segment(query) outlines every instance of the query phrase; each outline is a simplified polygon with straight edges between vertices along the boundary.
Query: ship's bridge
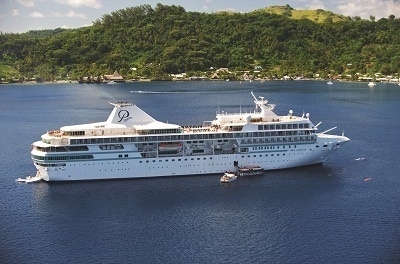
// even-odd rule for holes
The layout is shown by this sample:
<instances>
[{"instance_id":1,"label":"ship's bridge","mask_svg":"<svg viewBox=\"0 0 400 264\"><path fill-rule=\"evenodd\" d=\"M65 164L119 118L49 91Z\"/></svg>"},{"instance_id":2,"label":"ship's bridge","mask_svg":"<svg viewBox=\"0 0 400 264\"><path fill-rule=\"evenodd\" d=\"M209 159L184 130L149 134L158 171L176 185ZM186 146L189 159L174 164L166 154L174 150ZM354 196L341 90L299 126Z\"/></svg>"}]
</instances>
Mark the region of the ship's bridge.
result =
<instances>
[{"instance_id":1,"label":"ship's bridge","mask_svg":"<svg viewBox=\"0 0 400 264\"><path fill-rule=\"evenodd\" d=\"M254 102L256 106L256 110L251 113L236 113L232 114L226 113L220 113L216 115L216 119L212 121L212 125L219 126L223 126L232 123L241 123L246 124L244 123L263 122L273 122L279 119L279 118L273 111L276 105L272 104L268 104L268 101L264 97L260 97L258 100L252 91L251 93L254 99ZM260 111L256 111L259 107Z\"/></svg>"}]
</instances>

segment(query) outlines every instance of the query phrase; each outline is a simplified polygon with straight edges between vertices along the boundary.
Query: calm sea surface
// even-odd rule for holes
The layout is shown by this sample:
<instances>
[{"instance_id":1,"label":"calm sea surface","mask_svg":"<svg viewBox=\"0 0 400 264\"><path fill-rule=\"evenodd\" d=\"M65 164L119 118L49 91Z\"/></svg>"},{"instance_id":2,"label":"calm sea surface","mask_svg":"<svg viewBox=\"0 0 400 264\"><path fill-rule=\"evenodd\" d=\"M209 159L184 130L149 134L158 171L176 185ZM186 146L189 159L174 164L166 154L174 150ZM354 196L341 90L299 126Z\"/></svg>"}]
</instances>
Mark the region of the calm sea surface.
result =
<instances>
[{"instance_id":1,"label":"calm sea surface","mask_svg":"<svg viewBox=\"0 0 400 264\"><path fill-rule=\"evenodd\" d=\"M317 81L269 82L201 82L164 82L130 83L111 85L45 84L0 86L0 133L1 137L0 196L0 263L335 263L400 263L400 117L400 85L379 83L372 89L365 83L336 82L332 85ZM255 110L251 91L277 105L276 112L285 116L291 108L297 116L308 112L315 124L321 121L320 132L338 125L333 132L339 134L343 131L351 140L327 162L321 165L269 172L262 176L242 178L226 186L219 185L220 175L82 182L22 184L15 182L16 178L36 174L30 158L30 144L47 131L67 125L105 121L113 107L107 102L126 101L134 103L158 120L183 125L195 125L214 118L216 111L238 112ZM361 161L354 160L360 157L366 157Z\"/></svg>"}]
</instances>

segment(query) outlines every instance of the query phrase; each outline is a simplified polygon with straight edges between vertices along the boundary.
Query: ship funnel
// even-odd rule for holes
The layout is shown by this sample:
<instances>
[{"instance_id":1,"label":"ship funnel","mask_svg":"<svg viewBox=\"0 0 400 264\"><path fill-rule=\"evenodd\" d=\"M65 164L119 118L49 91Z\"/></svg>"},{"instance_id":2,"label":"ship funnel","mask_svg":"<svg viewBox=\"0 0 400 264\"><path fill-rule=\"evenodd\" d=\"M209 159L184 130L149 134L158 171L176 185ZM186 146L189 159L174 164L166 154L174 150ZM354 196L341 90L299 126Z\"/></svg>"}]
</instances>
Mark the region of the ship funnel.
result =
<instances>
[{"instance_id":1,"label":"ship funnel","mask_svg":"<svg viewBox=\"0 0 400 264\"><path fill-rule=\"evenodd\" d=\"M156 120L135 105L129 103L121 102L115 103L109 103L115 106L107 120L107 123L119 124L129 126L147 124L156 121Z\"/></svg>"}]
</instances>

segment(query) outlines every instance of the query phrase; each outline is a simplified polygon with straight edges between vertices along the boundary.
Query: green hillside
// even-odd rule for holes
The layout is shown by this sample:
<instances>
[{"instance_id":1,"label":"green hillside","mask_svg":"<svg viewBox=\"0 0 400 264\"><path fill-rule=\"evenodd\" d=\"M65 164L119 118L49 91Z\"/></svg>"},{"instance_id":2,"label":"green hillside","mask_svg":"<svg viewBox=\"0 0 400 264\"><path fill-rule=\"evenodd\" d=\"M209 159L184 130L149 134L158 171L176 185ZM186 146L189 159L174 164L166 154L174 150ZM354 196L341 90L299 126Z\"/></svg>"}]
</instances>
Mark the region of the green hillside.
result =
<instances>
[{"instance_id":1,"label":"green hillside","mask_svg":"<svg viewBox=\"0 0 400 264\"><path fill-rule=\"evenodd\" d=\"M288 6L262 9L247 13L220 12L211 14L195 12L187 12L183 7L159 5L153 7L146 5L138 6L115 11L94 21L93 26L68 30L38 31L21 34L0 34L0 64L8 66L19 71L19 75L29 78L36 77L46 80L53 80L59 78L77 78L81 76L94 76L111 74L116 70L126 78L135 78L139 76L156 79L168 79L169 74L185 72L194 75L210 74L210 68L227 68L231 71L253 70L257 66L261 66L263 76L302 75L311 76L316 72L323 76L329 74L347 74L380 72L384 74L393 74L400 71L400 20L393 15L376 21L342 17L323 10L310 11L304 10L293 10ZM11 75L1 73L3 78Z\"/></svg>"},{"instance_id":2,"label":"green hillside","mask_svg":"<svg viewBox=\"0 0 400 264\"><path fill-rule=\"evenodd\" d=\"M316 10L296 10L287 5L285 6L273 6L262 9L257 10L253 12L263 12L271 14L276 14L286 16L293 19L308 19L312 21L320 23L325 22L331 22L350 21L351 18L341 15L336 14L332 12L320 9Z\"/></svg>"}]
</instances>

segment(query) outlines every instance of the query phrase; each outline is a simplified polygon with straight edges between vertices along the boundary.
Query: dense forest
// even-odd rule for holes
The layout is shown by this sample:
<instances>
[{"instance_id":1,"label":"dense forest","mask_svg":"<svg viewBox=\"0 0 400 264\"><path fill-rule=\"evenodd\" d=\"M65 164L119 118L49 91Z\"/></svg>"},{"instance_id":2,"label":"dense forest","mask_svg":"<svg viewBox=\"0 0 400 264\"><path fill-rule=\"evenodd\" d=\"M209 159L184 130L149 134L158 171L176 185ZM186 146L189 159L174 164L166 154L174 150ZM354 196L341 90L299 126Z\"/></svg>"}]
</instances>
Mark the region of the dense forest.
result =
<instances>
[{"instance_id":1,"label":"dense forest","mask_svg":"<svg viewBox=\"0 0 400 264\"><path fill-rule=\"evenodd\" d=\"M160 79L168 79L168 74L185 72L194 75L204 75L214 69L223 67L233 71L253 70L257 66L263 76L302 75L309 76L318 73L323 76L345 74L352 75L359 73L371 75L377 72L384 74L397 74L400 70L400 19L393 15L376 21L372 15L368 21L358 17L337 19L339 16L323 10L317 10L313 13L327 15L322 21L308 17L296 18L292 15L295 11L290 6L278 7L284 11L279 14L262 9L247 13L220 12L212 13L187 12L183 7L158 4L154 7L145 5L119 10L105 15L93 22L92 26L75 29L62 29L35 31L19 34L0 34L0 78L40 78L44 80L64 79L68 78L75 79L81 76L97 76L112 73L116 70L126 78L135 78L139 75L147 78Z\"/></svg>"}]
</instances>

